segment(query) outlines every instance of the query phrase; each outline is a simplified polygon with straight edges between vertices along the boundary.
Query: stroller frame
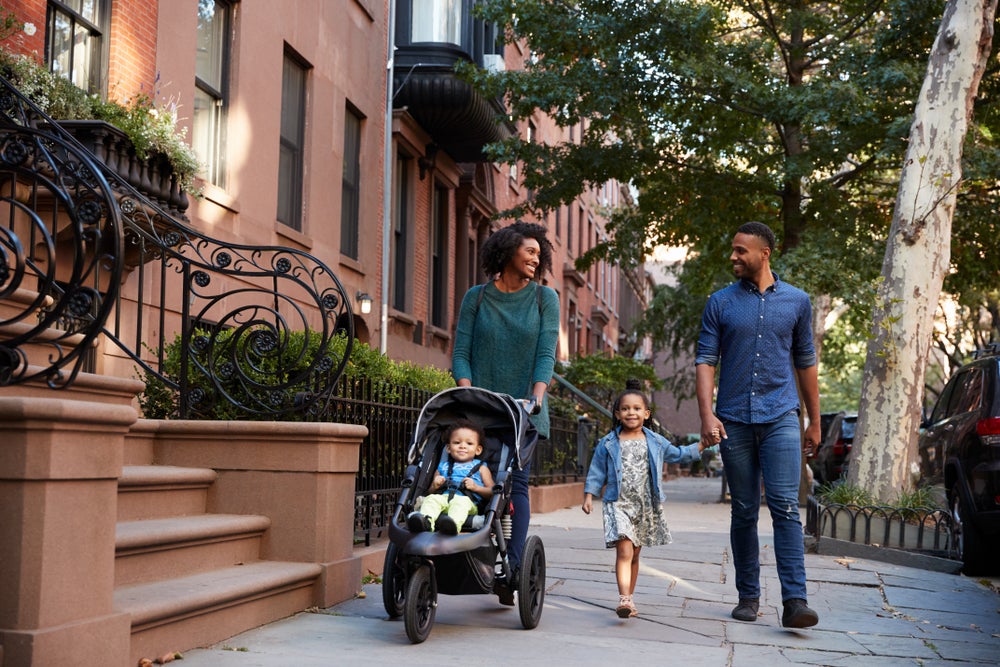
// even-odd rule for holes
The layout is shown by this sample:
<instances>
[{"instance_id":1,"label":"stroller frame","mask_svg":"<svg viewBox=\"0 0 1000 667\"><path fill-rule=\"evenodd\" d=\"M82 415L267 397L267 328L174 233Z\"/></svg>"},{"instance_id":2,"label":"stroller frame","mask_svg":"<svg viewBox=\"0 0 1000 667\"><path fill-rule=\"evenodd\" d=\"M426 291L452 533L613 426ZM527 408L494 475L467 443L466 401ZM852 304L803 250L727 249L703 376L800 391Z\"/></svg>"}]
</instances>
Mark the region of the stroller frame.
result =
<instances>
[{"instance_id":1,"label":"stroller frame","mask_svg":"<svg viewBox=\"0 0 1000 667\"><path fill-rule=\"evenodd\" d=\"M503 526L511 511L511 473L529 461L538 437L523 402L509 396L474 387L456 387L437 393L422 408L408 453L408 464L389 526L389 540L383 570L383 605L390 618L403 617L407 635L412 643L421 643L427 638L433 626L439 594L455 595L493 593L502 599L518 592L518 610L523 627L530 630L538 625L543 607L545 588L545 555L541 539L532 535L526 541L519 570L515 571L510 566ZM440 437L448 426L461 417L481 425L487 436L482 457L494 474L493 495L480 504L478 512L485 519L480 527L475 527L471 517L454 537L432 532L411 532L406 525L406 517L415 509L418 499L427 493L446 445Z\"/></svg>"}]
</instances>

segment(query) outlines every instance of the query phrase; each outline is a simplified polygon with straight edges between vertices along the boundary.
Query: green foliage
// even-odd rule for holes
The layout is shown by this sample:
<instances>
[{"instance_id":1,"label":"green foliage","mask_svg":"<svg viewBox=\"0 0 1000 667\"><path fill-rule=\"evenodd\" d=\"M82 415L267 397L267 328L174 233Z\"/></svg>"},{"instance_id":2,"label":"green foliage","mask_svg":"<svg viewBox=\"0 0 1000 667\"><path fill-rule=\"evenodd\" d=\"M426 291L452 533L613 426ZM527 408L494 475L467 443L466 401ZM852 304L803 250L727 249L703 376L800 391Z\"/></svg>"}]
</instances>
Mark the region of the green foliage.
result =
<instances>
[{"instance_id":1,"label":"green foliage","mask_svg":"<svg viewBox=\"0 0 1000 667\"><path fill-rule=\"evenodd\" d=\"M563 376L566 380L585 393L601 405L609 409L617 397L625 388L627 380L638 380L644 387L647 394L652 390L662 388L662 382L657 378L655 370L650 364L640 362L628 357L618 356L610 357L601 353L591 355L577 356L567 363L558 364L556 372Z\"/></svg>"},{"instance_id":2,"label":"green foliage","mask_svg":"<svg viewBox=\"0 0 1000 667\"><path fill-rule=\"evenodd\" d=\"M228 360L237 359L245 376L265 387L283 385L286 377L293 376L310 360L316 357L319 337L301 332L292 332L287 340L280 342L281 356L274 358L265 357L253 352L253 332L242 331L237 338L237 330L229 329L215 335L212 349L203 354L192 352L195 360L188 365L189 385L215 397L216 391L205 370L212 369L219 378L221 365ZM408 362L395 362L366 344L355 341L343 374L346 379L365 379L375 383L384 383L383 400L393 400L392 387L412 387L434 393L455 385L451 373L429 366L421 366ZM179 393L152 372L144 371L141 378L147 386L137 399L145 418L160 419L176 418L180 413ZM220 396L195 411L191 418L220 420L239 419L260 419ZM177 384L181 375L182 355L182 341L179 335L164 350L164 359L160 372ZM259 392L248 391L241 382L235 380L223 383L225 389L237 402L252 405L260 401ZM344 336L333 338L329 353L332 358L342 358L347 342ZM289 395L310 389L304 385L300 387L281 387L284 394ZM290 414L266 418L297 420L301 416ZM211 335L206 331L194 331L191 338Z\"/></svg>"},{"instance_id":3,"label":"green foliage","mask_svg":"<svg viewBox=\"0 0 1000 667\"><path fill-rule=\"evenodd\" d=\"M824 504L831 505L871 506L879 504L873 495L865 489L842 482L826 484L821 487L816 494L817 499Z\"/></svg>"},{"instance_id":4,"label":"green foliage","mask_svg":"<svg viewBox=\"0 0 1000 667\"><path fill-rule=\"evenodd\" d=\"M98 98L93 98L93 117L110 123L125 132L131 141L139 159L146 159L150 154L160 153L166 156L180 184L186 191L196 194L191 177L201 169L201 164L193 150L185 140L187 127L178 128L177 105L172 100L158 105L152 97L144 93L137 93L121 104L111 101L102 101Z\"/></svg>"},{"instance_id":5,"label":"green foliage","mask_svg":"<svg viewBox=\"0 0 1000 667\"><path fill-rule=\"evenodd\" d=\"M194 175L200 171L201 165L194 151L185 141L186 128L177 128L177 105L172 102L158 104L149 94L139 93L122 103L102 99L96 95L90 95L62 76L53 73L30 56L12 53L0 46L0 68L11 82L50 117L59 120L102 120L116 126L127 135L140 160L158 152L167 158L182 189L192 195L200 194L193 182Z\"/></svg>"},{"instance_id":6,"label":"green foliage","mask_svg":"<svg viewBox=\"0 0 1000 667\"><path fill-rule=\"evenodd\" d=\"M17 18L17 15L0 6L0 40L6 39L15 33L24 29L25 24Z\"/></svg>"},{"instance_id":7,"label":"green foliage","mask_svg":"<svg viewBox=\"0 0 1000 667\"><path fill-rule=\"evenodd\" d=\"M940 0L891 0L884 2L808 3L702 0L692 2L488 0L478 10L501 28L507 42L526 40L532 56L523 69L492 73L465 65L459 71L485 94L505 96L513 119L522 121L538 111L549 114L560 127L576 127L575 141L548 145L517 136L488 147L494 160L520 163L522 178L535 197L501 216L553 209L612 179L632 185L640 194L635 204L612 211L607 227L610 239L577 259L580 269L601 258L625 267L638 263L655 245L682 246L690 250L673 286L659 288L643 329L655 336L657 347L677 355L692 353L704 300L711 291L732 279L728 260L733 229L751 218L770 224L780 239L772 265L784 280L849 307L842 317L863 341L874 302L873 281L880 271L913 111L944 5ZM944 288L959 297L971 317L1000 272L1000 253L994 253L1000 198L995 179L1000 167L1000 70L994 53L984 75L964 156L964 180L954 223L952 268ZM672 390L691 394L693 377L681 375L666 380Z\"/></svg>"},{"instance_id":8,"label":"green foliage","mask_svg":"<svg viewBox=\"0 0 1000 667\"><path fill-rule=\"evenodd\" d=\"M895 500L889 504L881 502L865 489L843 482L823 485L816 494L817 500L826 505L841 505L862 507L871 506L877 506L890 507L897 510L912 510L943 509L935 498L932 487L919 487L911 491L901 491ZM903 518L911 518L904 511Z\"/></svg>"}]
</instances>

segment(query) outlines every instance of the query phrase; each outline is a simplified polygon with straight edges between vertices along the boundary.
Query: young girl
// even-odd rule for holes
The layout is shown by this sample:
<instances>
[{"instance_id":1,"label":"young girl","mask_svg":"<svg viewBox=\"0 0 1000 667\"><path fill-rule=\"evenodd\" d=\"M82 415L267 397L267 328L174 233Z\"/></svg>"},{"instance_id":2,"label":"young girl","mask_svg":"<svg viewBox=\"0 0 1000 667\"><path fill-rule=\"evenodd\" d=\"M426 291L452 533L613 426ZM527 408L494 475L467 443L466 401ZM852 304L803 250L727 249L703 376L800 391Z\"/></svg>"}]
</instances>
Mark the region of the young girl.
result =
<instances>
[{"instance_id":1,"label":"young girl","mask_svg":"<svg viewBox=\"0 0 1000 667\"><path fill-rule=\"evenodd\" d=\"M672 539L663 514L662 472L664 463L681 463L695 460L707 445L703 442L678 448L662 436L644 427L650 413L646 396L631 383L616 401L613 410L615 424L611 432L602 438L596 447L585 484L585 494L582 510L590 515L594 495L600 494L603 487L603 517L606 546L616 548L616 574L620 600L615 612L621 619L638 615L633 599L639 565L641 547L671 543Z\"/></svg>"}]
</instances>

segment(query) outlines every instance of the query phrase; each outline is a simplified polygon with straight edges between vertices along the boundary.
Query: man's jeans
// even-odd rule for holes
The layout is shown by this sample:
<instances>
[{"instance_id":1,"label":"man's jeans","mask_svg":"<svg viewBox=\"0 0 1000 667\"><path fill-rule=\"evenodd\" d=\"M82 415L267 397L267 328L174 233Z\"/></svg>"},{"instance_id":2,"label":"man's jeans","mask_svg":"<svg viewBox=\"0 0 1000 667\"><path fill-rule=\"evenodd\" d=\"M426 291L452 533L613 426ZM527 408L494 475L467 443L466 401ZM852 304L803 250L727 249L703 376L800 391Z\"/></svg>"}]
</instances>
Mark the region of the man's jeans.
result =
<instances>
[{"instance_id":1,"label":"man's jeans","mask_svg":"<svg viewBox=\"0 0 1000 667\"><path fill-rule=\"evenodd\" d=\"M720 448L731 499L731 544L736 575L736 586L740 598L760 598L760 561L757 523L759 514L762 476L767 504L771 514L774 539L774 553L784 601L796 598L807 600L803 537L798 505L801 458L801 436L798 411L794 409L774 422L763 424L748 424L724 421L727 438L721 441Z\"/></svg>"}]
</instances>

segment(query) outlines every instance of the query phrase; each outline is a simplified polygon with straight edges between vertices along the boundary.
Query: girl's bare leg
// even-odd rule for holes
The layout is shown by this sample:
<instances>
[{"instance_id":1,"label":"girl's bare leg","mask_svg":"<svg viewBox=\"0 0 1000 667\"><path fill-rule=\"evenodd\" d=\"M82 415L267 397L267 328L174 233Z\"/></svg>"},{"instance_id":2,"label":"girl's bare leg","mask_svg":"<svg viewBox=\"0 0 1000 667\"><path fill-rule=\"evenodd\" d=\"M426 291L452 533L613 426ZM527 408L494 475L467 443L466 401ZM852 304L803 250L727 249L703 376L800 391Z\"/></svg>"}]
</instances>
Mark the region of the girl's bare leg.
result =
<instances>
[{"instance_id":1,"label":"girl's bare leg","mask_svg":"<svg viewBox=\"0 0 1000 667\"><path fill-rule=\"evenodd\" d=\"M633 595L638 575L641 547L632 545L632 554L630 566L630 584L628 592L628 595ZM631 544L630 541L624 540Z\"/></svg>"},{"instance_id":2,"label":"girl's bare leg","mask_svg":"<svg viewBox=\"0 0 1000 667\"><path fill-rule=\"evenodd\" d=\"M638 569L637 551L630 539L622 538L616 544L616 575L620 595L627 596L631 596L634 590L635 584L635 579Z\"/></svg>"}]
</instances>

